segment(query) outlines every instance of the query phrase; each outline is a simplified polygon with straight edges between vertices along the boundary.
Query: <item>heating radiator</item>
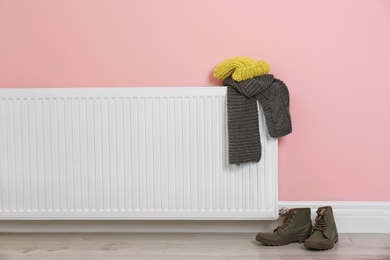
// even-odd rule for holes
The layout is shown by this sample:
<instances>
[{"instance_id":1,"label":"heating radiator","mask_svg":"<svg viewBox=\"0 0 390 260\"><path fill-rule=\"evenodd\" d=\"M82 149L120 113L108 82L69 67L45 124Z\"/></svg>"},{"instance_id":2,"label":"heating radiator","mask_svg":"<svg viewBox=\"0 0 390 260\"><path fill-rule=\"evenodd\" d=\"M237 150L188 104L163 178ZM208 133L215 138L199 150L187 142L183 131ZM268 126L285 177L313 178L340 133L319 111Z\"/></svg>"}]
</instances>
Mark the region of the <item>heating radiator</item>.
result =
<instances>
[{"instance_id":1,"label":"heating radiator","mask_svg":"<svg viewBox=\"0 0 390 260\"><path fill-rule=\"evenodd\" d=\"M16 89L0 89L0 219L206 219L210 220L235 219L273 219L277 217L277 140L269 137L261 109L259 114L262 148L262 160L258 163L238 165L229 165L227 160L226 87L173 87L166 88Z\"/></svg>"}]
</instances>

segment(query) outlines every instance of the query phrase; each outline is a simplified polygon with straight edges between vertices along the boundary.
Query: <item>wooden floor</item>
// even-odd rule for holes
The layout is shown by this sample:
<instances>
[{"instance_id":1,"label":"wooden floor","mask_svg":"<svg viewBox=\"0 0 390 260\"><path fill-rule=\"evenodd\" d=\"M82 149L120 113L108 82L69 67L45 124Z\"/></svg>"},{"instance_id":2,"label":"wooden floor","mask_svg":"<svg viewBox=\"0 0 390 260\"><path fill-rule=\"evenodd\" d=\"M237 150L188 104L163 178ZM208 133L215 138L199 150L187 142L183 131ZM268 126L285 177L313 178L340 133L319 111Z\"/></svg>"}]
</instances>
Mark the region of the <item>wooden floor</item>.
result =
<instances>
[{"instance_id":1,"label":"wooden floor","mask_svg":"<svg viewBox=\"0 0 390 260\"><path fill-rule=\"evenodd\" d=\"M62 259L72 260L87 259L209 259L286 259L290 260L299 259L390 259L390 234L340 234L339 242L333 249L326 251L313 251L305 249L303 244L294 243L286 246L276 247L269 247L258 244L254 239L255 234L239 234L233 233L223 234L193 233L189 234L175 233L60 233L53 234L47 233L38 234L33 233L2 233L0 237L0 260L27 259L51 260Z\"/></svg>"}]
</instances>

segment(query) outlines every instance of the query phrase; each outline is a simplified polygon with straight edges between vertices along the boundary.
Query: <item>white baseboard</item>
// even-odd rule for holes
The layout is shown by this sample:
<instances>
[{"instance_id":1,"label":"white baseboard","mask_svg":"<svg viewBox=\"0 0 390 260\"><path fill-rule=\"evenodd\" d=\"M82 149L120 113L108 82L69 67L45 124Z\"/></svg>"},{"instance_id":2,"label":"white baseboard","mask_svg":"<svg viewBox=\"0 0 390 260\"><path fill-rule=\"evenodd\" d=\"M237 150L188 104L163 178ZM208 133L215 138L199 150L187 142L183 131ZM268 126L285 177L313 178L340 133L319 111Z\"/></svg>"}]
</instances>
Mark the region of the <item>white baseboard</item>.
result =
<instances>
[{"instance_id":1,"label":"white baseboard","mask_svg":"<svg viewBox=\"0 0 390 260\"><path fill-rule=\"evenodd\" d=\"M21 233L64 233L62 232L76 233L82 232L89 233L117 233L121 232L140 233L251 233L255 236L257 232L261 232L273 230L278 224L278 221L266 220L247 220L243 221L227 220L160 220L114 220L110 221L106 220L93 220L91 221L85 220L0 220L0 233L12 233L16 232Z\"/></svg>"},{"instance_id":2,"label":"white baseboard","mask_svg":"<svg viewBox=\"0 0 390 260\"><path fill-rule=\"evenodd\" d=\"M104 220L100 221L76 220L44 220L40 221L22 220L2 220L0 223L0 232L180 232L197 233L195 232L218 233L253 233L254 235L258 232L271 231L280 224L280 220L268 221L255 220L241 221L228 221L224 220L218 221L208 221L202 220L196 221L182 220L184 221L162 220L116 220L110 221ZM313 201L293 201L289 202L285 201L280 201L278 206L292 208L310 207L312 210L312 217L314 221L317 208L323 206L332 206L334 213L337 226L339 233L390 233L390 202L369 202Z\"/></svg>"},{"instance_id":3,"label":"white baseboard","mask_svg":"<svg viewBox=\"0 0 390 260\"><path fill-rule=\"evenodd\" d=\"M314 221L317 208L323 206L332 206L338 231L341 233L390 233L390 202L380 201L371 202L363 201L279 201L279 207L296 208L307 207L311 207L312 217Z\"/></svg>"}]
</instances>

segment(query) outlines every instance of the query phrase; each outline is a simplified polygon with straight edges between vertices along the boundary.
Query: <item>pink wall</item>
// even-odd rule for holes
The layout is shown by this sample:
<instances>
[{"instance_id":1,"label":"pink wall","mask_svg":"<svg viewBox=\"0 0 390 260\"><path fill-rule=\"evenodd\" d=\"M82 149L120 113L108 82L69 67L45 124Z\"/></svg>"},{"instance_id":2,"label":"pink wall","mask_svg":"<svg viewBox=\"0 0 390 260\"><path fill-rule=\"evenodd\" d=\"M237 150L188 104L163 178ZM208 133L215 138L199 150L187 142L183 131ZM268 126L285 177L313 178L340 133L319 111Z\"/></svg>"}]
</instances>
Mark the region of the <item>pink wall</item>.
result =
<instances>
[{"instance_id":1,"label":"pink wall","mask_svg":"<svg viewBox=\"0 0 390 260\"><path fill-rule=\"evenodd\" d=\"M268 61L272 73L286 83L290 90L294 132L290 135L280 139L279 151L280 157L280 200L390 200L390 101L390 2L385 0L371 1L366 0L326 1L300 0L295 1L223 0L201 0L193 1L171 0L160 1L156 0L109 0L70 0L64 1L42 0L29 1L17 0L1 0L0 5L0 87L84 87L133 86L205 86L222 84L212 78L212 69L220 61L238 55L243 55Z\"/></svg>"}]
</instances>

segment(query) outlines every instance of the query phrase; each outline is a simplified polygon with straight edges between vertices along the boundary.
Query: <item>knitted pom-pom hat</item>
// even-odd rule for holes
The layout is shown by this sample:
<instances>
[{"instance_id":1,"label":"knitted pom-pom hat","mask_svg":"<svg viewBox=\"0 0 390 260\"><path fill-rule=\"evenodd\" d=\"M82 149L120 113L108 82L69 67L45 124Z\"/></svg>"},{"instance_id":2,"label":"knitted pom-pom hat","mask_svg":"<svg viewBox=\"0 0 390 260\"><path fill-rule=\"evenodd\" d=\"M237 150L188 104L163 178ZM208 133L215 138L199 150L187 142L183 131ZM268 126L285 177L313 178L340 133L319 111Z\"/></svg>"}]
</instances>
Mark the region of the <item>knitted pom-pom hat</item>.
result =
<instances>
[{"instance_id":1,"label":"knitted pom-pom hat","mask_svg":"<svg viewBox=\"0 0 390 260\"><path fill-rule=\"evenodd\" d=\"M270 69L268 64L264 61L258 61L245 57L239 56L237 57L231 58L223 61L218 64L217 65L214 70L214 77L221 80L224 80L230 76L232 76L232 79L238 82L267 74Z\"/></svg>"}]
</instances>

